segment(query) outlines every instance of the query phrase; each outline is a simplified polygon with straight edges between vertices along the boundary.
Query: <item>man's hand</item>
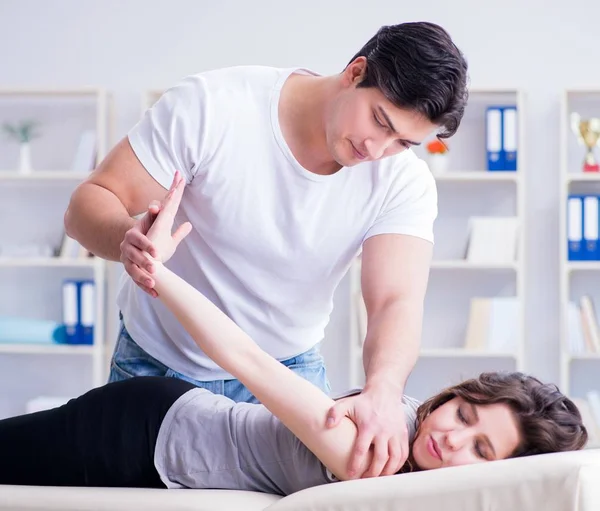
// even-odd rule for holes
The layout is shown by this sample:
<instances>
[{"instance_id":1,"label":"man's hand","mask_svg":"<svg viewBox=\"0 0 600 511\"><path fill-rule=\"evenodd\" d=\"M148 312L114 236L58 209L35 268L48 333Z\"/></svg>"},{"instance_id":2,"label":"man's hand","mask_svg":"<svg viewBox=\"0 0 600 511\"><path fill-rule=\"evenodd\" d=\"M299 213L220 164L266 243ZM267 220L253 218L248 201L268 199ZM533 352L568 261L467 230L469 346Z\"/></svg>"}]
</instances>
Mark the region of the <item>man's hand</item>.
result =
<instances>
[{"instance_id":1,"label":"man's hand","mask_svg":"<svg viewBox=\"0 0 600 511\"><path fill-rule=\"evenodd\" d=\"M405 462L409 454L408 433L404 411L400 395L393 391L381 388L374 388L370 390L366 389L360 394L340 400L330 409L327 422L328 427L335 427L345 415L355 422L359 431L354 450L350 460L349 471L351 476L368 477L376 477L382 475L393 475L400 469ZM361 474L357 473L364 464L367 454L373 445L373 456L370 466Z\"/></svg>"}]
</instances>

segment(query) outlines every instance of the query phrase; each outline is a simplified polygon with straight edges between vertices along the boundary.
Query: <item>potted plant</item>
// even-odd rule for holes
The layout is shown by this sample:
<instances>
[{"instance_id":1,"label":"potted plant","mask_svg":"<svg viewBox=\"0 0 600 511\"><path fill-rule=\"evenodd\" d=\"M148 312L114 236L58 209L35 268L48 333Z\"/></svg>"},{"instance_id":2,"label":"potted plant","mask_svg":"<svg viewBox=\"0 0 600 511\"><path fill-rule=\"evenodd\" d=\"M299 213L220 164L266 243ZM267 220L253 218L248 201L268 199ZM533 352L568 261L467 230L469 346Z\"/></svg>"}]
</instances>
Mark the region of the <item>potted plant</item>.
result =
<instances>
[{"instance_id":1,"label":"potted plant","mask_svg":"<svg viewBox=\"0 0 600 511\"><path fill-rule=\"evenodd\" d=\"M449 159L448 154L449 149L440 139L436 138L427 144L426 148L429 155L428 160L430 171L435 175L441 174L447 171Z\"/></svg>"},{"instance_id":2,"label":"potted plant","mask_svg":"<svg viewBox=\"0 0 600 511\"><path fill-rule=\"evenodd\" d=\"M30 142L39 135L35 130L38 124L35 121L28 120L15 124L4 123L3 128L7 135L20 143L20 157L19 172L23 174L30 174L32 169L31 162L31 155Z\"/></svg>"}]
</instances>

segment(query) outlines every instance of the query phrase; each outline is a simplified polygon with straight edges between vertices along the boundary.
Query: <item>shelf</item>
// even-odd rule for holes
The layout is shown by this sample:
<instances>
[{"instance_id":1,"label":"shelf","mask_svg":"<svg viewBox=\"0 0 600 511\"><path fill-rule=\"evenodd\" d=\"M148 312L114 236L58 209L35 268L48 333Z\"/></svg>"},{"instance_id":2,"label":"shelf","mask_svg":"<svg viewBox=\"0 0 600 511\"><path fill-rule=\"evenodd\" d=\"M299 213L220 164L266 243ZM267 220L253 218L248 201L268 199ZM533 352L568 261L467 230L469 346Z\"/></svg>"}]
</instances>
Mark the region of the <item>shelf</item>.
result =
<instances>
[{"instance_id":1,"label":"shelf","mask_svg":"<svg viewBox=\"0 0 600 511\"><path fill-rule=\"evenodd\" d=\"M600 360L600 353L585 353L581 354L568 354L566 355L568 360L570 361L575 360Z\"/></svg>"},{"instance_id":2,"label":"shelf","mask_svg":"<svg viewBox=\"0 0 600 511\"><path fill-rule=\"evenodd\" d=\"M519 88L501 87L496 88L492 87L473 87L469 89L469 94L518 94L520 89Z\"/></svg>"},{"instance_id":3,"label":"shelf","mask_svg":"<svg viewBox=\"0 0 600 511\"><path fill-rule=\"evenodd\" d=\"M95 347L91 345L73 345L51 344L0 344L0 354L40 354L73 355L89 355L94 353Z\"/></svg>"},{"instance_id":4,"label":"shelf","mask_svg":"<svg viewBox=\"0 0 600 511\"><path fill-rule=\"evenodd\" d=\"M57 97L66 96L95 96L104 93L104 89L94 88L79 88L67 89L53 88L45 89L23 88L16 89L0 88L0 95L5 96L59 96Z\"/></svg>"},{"instance_id":5,"label":"shelf","mask_svg":"<svg viewBox=\"0 0 600 511\"><path fill-rule=\"evenodd\" d=\"M50 180L67 181L82 181L89 176L89 173L66 171L51 171L41 170L37 171L35 170L30 174L23 175L16 171L8 170L0 170L0 180L7 181L46 181Z\"/></svg>"},{"instance_id":6,"label":"shelf","mask_svg":"<svg viewBox=\"0 0 600 511\"><path fill-rule=\"evenodd\" d=\"M581 173L577 173L573 172L574 173L568 173L565 178L567 183L578 182L590 182L588 181L596 182L596 181L600 182L600 172Z\"/></svg>"},{"instance_id":7,"label":"shelf","mask_svg":"<svg viewBox=\"0 0 600 511\"><path fill-rule=\"evenodd\" d=\"M568 261L566 267L567 265L567 271L571 272L572 271L600 271L600 261Z\"/></svg>"},{"instance_id":8,"label":"shelf","mask_svg":"<svg viewBox=\"0 0 600 511\"><path fill-rule=\"evenodd\" d=\"M567 90L567 94L576 95L595 95L600 94L600 90L599 88L589 87L571 87Z\"/></svg>"},{"instance_id":9,"label":"shelf","mask_svg":"<svg viewBox=\"0 0 600 511\"><path fill-rule=\"evenodd\" d=\"M450 171L446 173L438 175L434 175L435 180L439 182L440 181L452 182L456 181L467 182L514 182L518 181L520 173L513 171L496 171L492 172L486 171L470 171L454 172Z\"/></svg>"},{"instance_id":10,"label":"shelf","mask_svg":"<svg viewBox=\"0 0 600 511\"><path fill-rule=\"evenodd\" d=\"M439 348L435 349L423 349L419 354L420 357L437 358L449 357L454 358L516 358L516 354L512 353L487 352L483 351L466 350L462 348Z\"/></svg>"},{"instance_id":11,"label":"shelf","mask_svg":"<svg viewBox=\"0 0 600 511\"><path fill-rule=\"evenodd\" d=\"M493 263L475 263L464 260L433 260L431 266L432 269L454 269L477 270L510 270L514 271L518 270L519 262L507 263L501 263L497 264Z\"/></svg>"},{"instance_id":12,"label":"shelf","mask_svg":"<svg viewBox=\"0 0 600 511\"><path fill-rule=\"evenodd\" d=\"M516 353L506 352L491 352L468 350L461 348L424 348L419 353L419 358L505 358L516 359L517 357ZM357 350L356 356L362 361L362 347L361 350Z\"/></svg>"},{"instance_id":13,"label":"shelf","mask_svg":"<svg viewBox=\"0 0 600 511\"><path fill-rule=\"evenodd\" d=\"M54 257L56 258L27 258L23 257L19 258L4 258L0 257L0 267L88 267L93 268L102 259L96 258L91 258L71 259Z\"/></svg>"}]
</instances>

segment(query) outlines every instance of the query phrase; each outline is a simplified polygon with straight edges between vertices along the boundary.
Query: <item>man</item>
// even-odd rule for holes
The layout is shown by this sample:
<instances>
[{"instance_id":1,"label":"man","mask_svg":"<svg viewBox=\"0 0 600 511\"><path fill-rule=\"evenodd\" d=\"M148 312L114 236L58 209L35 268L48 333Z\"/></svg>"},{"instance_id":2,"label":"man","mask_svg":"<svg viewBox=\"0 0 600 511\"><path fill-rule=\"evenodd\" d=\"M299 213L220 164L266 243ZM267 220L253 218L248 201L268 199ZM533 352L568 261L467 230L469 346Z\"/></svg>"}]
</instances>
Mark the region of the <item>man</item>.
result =
<instances>
[{"instance_id":1,"label":"man","mask_svg":"<svg viewBox=\"0 0 600 511\"><path fill-rule=\"evenodd\" d=\"M164 197L176 170L188 181L176 223L190 222L194 228L168 266L207 296L269 353L324 390L329 390L319 346L332 308L333 292L355 258L362 251L362 287L369 319L364 348L365 387L360 394L337 402L326 423L333 428L344 414L353 418L360 432L349 470L354 472L370 447L374 449L373 463L360 477L394 474L408 455L407 434L400 396L417 358L437 207L436 185L426 166L410 149L435 132L440 138L451 136L459 126L466 102L467 64L445 30L431 23L408 23L381 28L339 75L320 76L308 70L247 66L216 70L190 76L166 92L73 195L64 219L67 232L100 258L122 261L127 273L117 297L123 323L111 366L111 381L138 375L177 376L239 401L254 399L243 385L211 362L155 297L151 268L141 252L154 250L146 235L158 209L147 205ZM145 213L138 221L131 217Z\"/></svg>"}]
</instances>

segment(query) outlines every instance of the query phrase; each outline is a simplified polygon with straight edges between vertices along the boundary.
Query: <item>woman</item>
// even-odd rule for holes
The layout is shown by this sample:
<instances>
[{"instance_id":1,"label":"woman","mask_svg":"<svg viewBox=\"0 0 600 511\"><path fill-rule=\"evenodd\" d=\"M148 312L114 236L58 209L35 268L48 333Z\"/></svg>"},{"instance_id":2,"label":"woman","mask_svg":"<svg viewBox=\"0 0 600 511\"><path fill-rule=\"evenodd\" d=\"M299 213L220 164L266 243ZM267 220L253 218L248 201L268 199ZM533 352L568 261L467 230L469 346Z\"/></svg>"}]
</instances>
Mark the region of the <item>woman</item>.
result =
<instances>
[{"instance_id":1,"label":"woman","mask_svg":"<svg viewBox=\"0 0 600 511\"><path fill-rule=\"evenodd\" d=\"M183 190L183 180L177 175L149 235L159 254L153 261L156 289L163 304L175 315L206 354L245 385L262 404L237 403L176 378L142 377L104 385L56 409L0 420L0 484L221 488L287 494L315 485L350 479L346 470L358 429L347 417L334 429L325 428L325 420L333 399L261 350L251 339L207 299L163 265L190 230L188 223L170 235ZM402 471L421 470L489 461L517 456L580 449L588 438L576 406L555 388L520 373L488 373L441 392L421 405L407 397L403 398L410 431L411 455ZM368 455L359 475L371 463Z\"/></svg>"}]
</instances>

